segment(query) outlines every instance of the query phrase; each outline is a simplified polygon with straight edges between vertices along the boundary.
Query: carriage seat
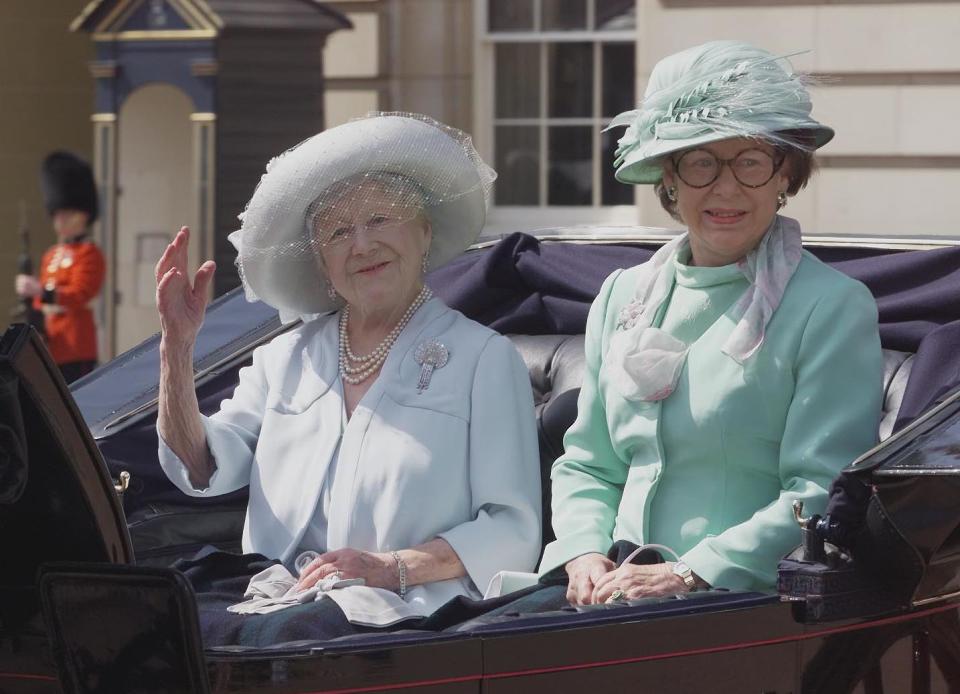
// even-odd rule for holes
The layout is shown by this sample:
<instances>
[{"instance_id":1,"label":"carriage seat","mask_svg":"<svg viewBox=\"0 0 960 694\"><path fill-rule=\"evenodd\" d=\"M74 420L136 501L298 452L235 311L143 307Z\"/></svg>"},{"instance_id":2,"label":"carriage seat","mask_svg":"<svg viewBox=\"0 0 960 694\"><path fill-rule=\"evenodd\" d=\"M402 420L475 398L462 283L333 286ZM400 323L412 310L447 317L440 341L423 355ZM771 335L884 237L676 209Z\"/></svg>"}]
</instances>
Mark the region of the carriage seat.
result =
<instances>
[{"instance_id":1,"label":"carriage seat","mask_svg":"<svg viewBox=\"0 0 960 694\"><path fill-rule=\"evenodd\" d=\"M542 489L544 544L554 539L551 522L550 489L550 470L554 461L563 451L563 435L576 417L577 403L584 367L584 335L509 335L528 368L534 399L539 442ZM884 394L879 433L880 440L887 438L892 432L913 363L913 353L883 349L884 370L883 377Z\"/></svg>"}]
</instances>

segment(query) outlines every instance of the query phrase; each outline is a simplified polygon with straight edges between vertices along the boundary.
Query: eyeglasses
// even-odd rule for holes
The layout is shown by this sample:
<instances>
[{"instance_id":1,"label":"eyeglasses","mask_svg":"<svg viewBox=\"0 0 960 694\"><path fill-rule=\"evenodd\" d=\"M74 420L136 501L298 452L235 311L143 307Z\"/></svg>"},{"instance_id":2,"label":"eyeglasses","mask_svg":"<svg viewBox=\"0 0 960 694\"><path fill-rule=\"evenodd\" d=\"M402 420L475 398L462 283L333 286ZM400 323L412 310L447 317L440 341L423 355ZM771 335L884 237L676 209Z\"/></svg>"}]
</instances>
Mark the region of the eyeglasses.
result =
<instances>
[{"instance_id":1,"label":"eyeglasses","mask_svg":"<svg viewBox=\"0 0 960 694\"><path fill-rule=\"evenodd\" d=\"M390 234L404 225L409 219L401 216L396 217L380 214L375 214L362 224L348 224L342 223L333 225L330 229L324 229L318 225L313 234L314 243L321 248L327 248L342 245L354 239L361 230L365 231L369 237L376 239Z\"/></svg>"},{"instance_id":2,"label":"eyeglasses","mask_svg":"<svg viewBox=\"0 0 960 694\"><path fill-rule=\"evenodd\" d=\"M702 149L694 149L684 153L673 162L678 177L687 185L694 188L703 188L713 183L719 178L723 165L728 165L737 181L744 186L751 188L758 188L767 184L781 167L785 158L783 154L776 159L765 151L757 149L748 149L740 152L733 159L721 159L708 150Z\"/></svg>"}]
</instances>

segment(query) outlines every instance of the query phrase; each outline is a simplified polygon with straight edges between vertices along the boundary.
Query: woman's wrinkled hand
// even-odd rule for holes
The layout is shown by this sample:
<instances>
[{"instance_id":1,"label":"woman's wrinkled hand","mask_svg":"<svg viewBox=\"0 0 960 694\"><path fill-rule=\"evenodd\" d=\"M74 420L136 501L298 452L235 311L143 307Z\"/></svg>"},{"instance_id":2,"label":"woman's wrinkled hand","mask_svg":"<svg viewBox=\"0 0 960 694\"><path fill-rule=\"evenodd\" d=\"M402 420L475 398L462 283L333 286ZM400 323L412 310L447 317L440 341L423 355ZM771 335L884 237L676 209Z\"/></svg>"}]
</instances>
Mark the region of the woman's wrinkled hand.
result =
<instances>
[{"instance_id":1,"label":"woman's wrinkled hand","mask_svg":"<svg viewBox=\"0 0 960 694\"><path fill-rule=\"evenodd\" d=\"M396 590L399 584L398 564L390 554L372 553L346 548L321 554L303 568L295 590L299 591L309 589L325 578L338 572L341 579L362 578L367 586Z\"/></svg>"},{"instance_id":2,"label":"woman's wrinkled hand","mask_svg":"<svg viewBox=\"0 0 960 694\"><path fill-rule=\"evenodd\" d=\"M619 589L623 594L621 599L629 600L645 597L658 597L686 593L690 591L681 578L672 572L673 562L667 562L658 564L642 565L626 564L602 576L596 583L590 601L592 603L604 603Z\"/></svg>"},{"instance_id":3,"label":"woman's wrinkled hand","mask_svg":"<svg viewBox=\"0 0 960 694\"><path fill-rule=\"evenodd\" d=\"M571 604L583 605L591 603L591 597L595 589L596 582L615 568L615 564L604 555L597 553L589 553L578 557L568 562L565 566L569 579L566 597Z\"/></svg>"},{"instance_id":4,"label":"woman's wrinkled hand","mask_svg":"<svg viewBox=\"0 0 960 694\"><path fill-rule=\"evenodd\" d=\"M182 227L157 263L155 270L157 286L156 298L163 337L178 344L192 345L202 325L208 301L207 291L215 271L215 262L209 261L202 264L191 283L188 267L188 248L190 232L188 227Z\"/></svg>"}]
</instances>

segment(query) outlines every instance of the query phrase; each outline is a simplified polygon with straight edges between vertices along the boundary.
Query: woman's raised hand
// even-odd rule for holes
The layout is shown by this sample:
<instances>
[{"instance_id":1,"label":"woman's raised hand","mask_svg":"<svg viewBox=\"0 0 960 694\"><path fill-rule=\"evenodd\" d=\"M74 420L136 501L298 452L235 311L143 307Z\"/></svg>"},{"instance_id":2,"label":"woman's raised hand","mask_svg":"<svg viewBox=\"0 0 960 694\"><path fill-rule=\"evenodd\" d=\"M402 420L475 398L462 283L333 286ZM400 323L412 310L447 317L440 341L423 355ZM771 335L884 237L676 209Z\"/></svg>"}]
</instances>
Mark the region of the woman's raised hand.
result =
<instances>
[{"instance_id":1,"label":"woman's raised hand","mask_svg":"<svg viewBox=\"0 0 960 694\"><path fill-rule=\"evenodd\" d=\"M571 604L585 605L591 603L596 584L601 578L616 568L615 564L604 555L597 553L590 553L574 558L565 565L569 580L566 597Z\"/></svg>"},{"instance_id":2,"label":"woman's raised hand","mask_svg":"<svg viewBox=\"0 0 960 694\"><path fill-rule=\"evenodd\" d=\"M216 268L214 261L205 261L197 271L192 282L189 275L187 251L190 233L189 228L184 226L168 246L156 266L155 271L157 286L156 300L164 338L185 345L192 345L203 322L207 303L207 290Z\"/></svg>"}]
</instances>

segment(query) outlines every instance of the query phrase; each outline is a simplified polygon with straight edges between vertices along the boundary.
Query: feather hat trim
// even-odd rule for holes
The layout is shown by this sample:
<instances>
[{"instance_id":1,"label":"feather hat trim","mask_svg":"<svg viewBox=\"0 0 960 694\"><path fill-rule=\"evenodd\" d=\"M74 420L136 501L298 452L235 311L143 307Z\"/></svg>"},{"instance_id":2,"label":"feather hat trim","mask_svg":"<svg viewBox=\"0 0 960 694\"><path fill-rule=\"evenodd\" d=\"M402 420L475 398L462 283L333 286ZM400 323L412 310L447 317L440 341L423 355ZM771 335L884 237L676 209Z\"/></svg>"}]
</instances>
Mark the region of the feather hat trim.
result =
<instances>
[{"instance_id":1,"label":"feather hat trim","mask_svg":"<svg viewBox=\"0 0 960 694\"><path fill-rule=\"evenodd\" d=\"M835 131L811 118L812 103L807 88L810 80L793 72L786 55L777 56L739 41L714 41L679 52L660 61L653 69L645 96L637 109L621 113L612 120L608 128L628 126L619 142L614 164L617 179L625 183L658 183L662 173L659 161L665 155L723 139L742 137L762 138L777 144L798 145L795 141L784 137L784 132L808 130L813 135L811 149L817 149L832 139Z\"/></svg>"}]
</instances>

